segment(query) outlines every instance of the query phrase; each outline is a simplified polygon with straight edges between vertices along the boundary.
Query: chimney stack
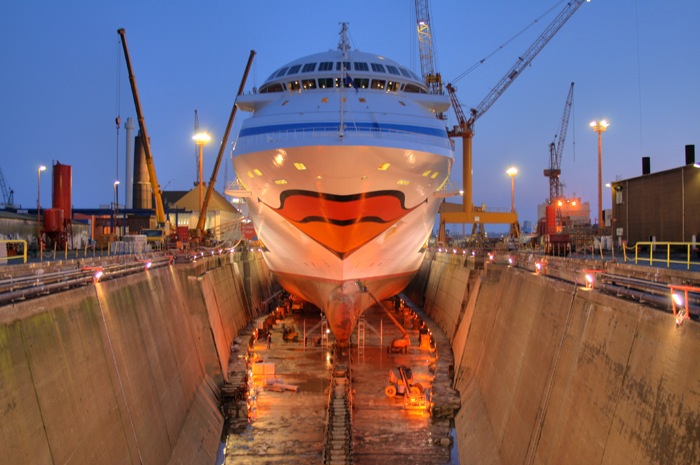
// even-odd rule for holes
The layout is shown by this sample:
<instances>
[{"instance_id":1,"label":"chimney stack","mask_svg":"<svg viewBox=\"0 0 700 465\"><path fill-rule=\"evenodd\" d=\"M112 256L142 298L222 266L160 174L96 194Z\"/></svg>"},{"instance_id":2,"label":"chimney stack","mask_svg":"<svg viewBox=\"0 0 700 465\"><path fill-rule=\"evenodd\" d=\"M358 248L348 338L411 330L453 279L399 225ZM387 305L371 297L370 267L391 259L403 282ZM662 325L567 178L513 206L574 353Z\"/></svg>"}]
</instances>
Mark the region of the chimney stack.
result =
<instances>
[{"instance_id":1,"label":"chimney stack","mask_svg":"<svg viewBox=\"0 0 700 465\"><path fill-rule=\"evenodd\" d=\"M685 163L686 165L690 165L695 163L695 146L693 145L686 145L685 148L685 159L686 159Z\"/></svg>"}]
</instances>

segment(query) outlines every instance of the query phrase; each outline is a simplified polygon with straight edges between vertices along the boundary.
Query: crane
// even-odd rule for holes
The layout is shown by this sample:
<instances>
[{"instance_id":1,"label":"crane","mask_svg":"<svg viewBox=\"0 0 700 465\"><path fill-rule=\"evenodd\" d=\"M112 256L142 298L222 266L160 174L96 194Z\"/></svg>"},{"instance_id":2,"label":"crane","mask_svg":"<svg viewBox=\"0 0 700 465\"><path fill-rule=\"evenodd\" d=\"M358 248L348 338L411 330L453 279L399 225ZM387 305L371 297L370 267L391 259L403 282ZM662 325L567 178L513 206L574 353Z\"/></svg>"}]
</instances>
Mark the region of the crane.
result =
<instances>
[{"instance_id":1,"label":"crane","mask_svg":"<svg viewBox=\"0 0 700 465\"><path fill-rule=\"evenodd\" d=\"M441 212L439 240L444 240L444 224L449 223L469 223L506 224L517 225L517 215L514 211L508 213L475 211L472 201L472 141L475 121L486 112L524 70L551 39L571 17L583 3L591 0L571 0L566 5L535 41L507 72L476 108L471 108L469 117L467 117L456 95L456 89L450 84L445 85L456 114L458 124L448 131L449 137L460 137L462 141L463 173L463 202L461 211L448 208L450 204L444 203Z\"/></svg>"},{"instance_id":2,"label":"crane","mask_svg":"<svg viewBox=\"0 0 700 465\"><path fill-rule=\"evenodd\" d=\"M561 163L564 144L566 137L573 100L574 83L572 81L566 101L562 118L559 132L550 144L550 163L549 168L544 170L544 176L549 178L550 195L549 202L553 202L557 199L563 197L563 191L559 179L561 172Z\"/></svg>"},{"instance_id":3,"label":"crane","mask_svg":"<svg viewBox=\"0 0 700 465\"><path fill-rule=\"evenodd\" d=\"M157 226L161 236L157 239L166 240L166 236L170 234L170 226L166 219L161 193L160 187L158 183L152 154L150 146L150 140L146 128L135 79L128 50L124 28L121 28L117 31L120 36L123 50L128 71L131 88L139 125L141 131L146 164L155 201L155 207ZM146 235L151 235L147 230Z\"/></svg>"},{"instance_id":4,"label":"crane","mask_svg":"<svg viewBox=\"0 0 700 465\"><path fill-rule=\"evenodd\" d=\"M235 100L230 115L219 150L203 202L196 228L196 237L200 240L204 237L205 231L206 212L215 184L218 172L223 156L234 119L237 111ZM243 93L246 81L256 52L251 49L244 73L239 86L237 97Z\"/></svg>"},{"instance_id":5,"label":"crane","mask_svg":"<svg viewBox=\"0 0 700 465\"><path fill-rule=\"evenodd\" d=\"M10 188L7 187L2 169L0 167L0 191L2 195L3 199L3 207L8 208L15 208L14 201L14 191Z\"/></svg>"},{"instance_id":6,"label":"crane","mask_svg":"<svg viewBox=\"0 0 700 465\"><path fill-rule=\"evenodd\" d=\"M428 0L415 0L416 19L419 44L419 51L422 77L429 89L431 94L443 94L442 82L441 75L435 71L435 59L433 47L433 39L430 24L430 16Z\"/></svg>"}]
</instances>

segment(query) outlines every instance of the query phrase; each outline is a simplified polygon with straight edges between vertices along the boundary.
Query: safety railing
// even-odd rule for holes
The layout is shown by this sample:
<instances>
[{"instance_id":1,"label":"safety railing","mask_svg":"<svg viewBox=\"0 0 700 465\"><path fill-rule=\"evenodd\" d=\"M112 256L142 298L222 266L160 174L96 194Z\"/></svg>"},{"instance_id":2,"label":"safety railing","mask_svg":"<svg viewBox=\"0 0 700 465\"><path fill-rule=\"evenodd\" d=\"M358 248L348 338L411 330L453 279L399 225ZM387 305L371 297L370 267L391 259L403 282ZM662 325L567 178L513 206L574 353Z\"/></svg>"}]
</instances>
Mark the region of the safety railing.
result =
<instances>
[{"instance_id":1,"label":"safety railing","mask_svg":"<svg viewBox=\"0 0 700 465\"><path fill-rule=\"evenodd\" d=\"M9 260L23 260L23 263L27 263L27 257L28 245L26 240L0 240L0 265L8 264Z\"/></svg>"},{"instance_id":2,"label":"safety railing","mask_svg":"<svg viewBox=\"0 0 700 465\"><path fill-rule=\"evenodd\" d=\"M638 242L631 246L623 246L624 260L625 262L634 260L634 264L643 263L647 263L651 266L655 263L665 263L667 268L670 268L671 264L676 264L685 265L688 270L693 265L700 265L700 257L694 261L692 259L698 245L697 243L679 242ZM628 256L628 251L634 251L634 259Z\"/></svg>"}]
</instances>

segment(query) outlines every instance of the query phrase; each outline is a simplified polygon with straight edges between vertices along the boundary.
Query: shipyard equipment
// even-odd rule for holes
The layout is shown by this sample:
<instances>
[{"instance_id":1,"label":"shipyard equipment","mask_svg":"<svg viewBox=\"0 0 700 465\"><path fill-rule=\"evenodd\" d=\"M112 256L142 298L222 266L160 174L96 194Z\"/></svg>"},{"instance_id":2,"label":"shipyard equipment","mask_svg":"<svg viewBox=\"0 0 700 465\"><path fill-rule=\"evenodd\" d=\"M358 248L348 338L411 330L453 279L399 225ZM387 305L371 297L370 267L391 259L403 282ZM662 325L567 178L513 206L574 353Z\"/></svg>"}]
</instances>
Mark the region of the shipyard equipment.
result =
<instances>
[{"instance_id":1,"label":"shipyard equipment","mask_svg":"<svg viewBox=\"0 0 700 465\"><path fill-rule=\"evenodd\" d=\"M462 139L463 177L463 203L460 211L441 209L438 240L444 242L446 223L455 223L510 224L514 226L518 224L517 216L515 212L504 213L500 212L485 212L475 209L472 202L472 140L474 133L474 124L495 102L525 69L552 38L571 17L586 0L571 0L561 11L526 51L507 72L476 108L472 108L467 118L456 95L456 88L450 84L446 85L457 119L458 124L448 131L450 137Z\"/></svg>"},{"instance_id":2,"label":"shipyard equipment","mask_svg":"<svg viewBox=\"0 0 700 465\"><path fill-rule=\"evenodd\" d=\"M10 188L7 187L3 173L0 168L0 192L3 198L3 207L8 208L15 208L14 201L14 191Z\"/></svg>"},{"instance_id":3,"label":"shipyard equipment","mask_svg":"<svg viewBox=\"0 0 700 465\"><path fill-rule=\"evenodd\" d=\"M563 190L559 178L561 174L561 164L564 144L566 138L573 101L573 96L574 84L572 81L566 101L559 131L550 145L550 163L549 168L544 170L544 176L549 178L549 183L550 191L549 202L552 203L563 197Z\"/></svg>"},{"instance_id":4,"label":"shipyard equipment","mask_svg":"<svg viewBox=\"0 0 700 465\"><path fill-rule=\"evenodd\" d=\"M207 189L202 205L195 233L197 239L202 240L205 236L205 225L207 208L214 188L218 172L227 143L230 132L237 110L237 106L234 100L234 102L228 122L219 150L211 177ZM238 90L237 97L242 95L248 75L256 52L252 49Z\"/></svg>"},{"instance_id":5,"label":"shipyard equipment","mask_svg":"<svg viewBox=\"0 0 700 465\"><path fill-rule=\"evenodd\" d=\"M147 132L138 92L126 41L125 29L121 28L117 31L120 36L123 50L128 71L131 89L138 120L139 128L141 132L146 164L154 197L157 229L153 230L148 229L140 231L150 239L165 242L172 232L171 227L166 218L161 193L160 187L158 183L152 154L150 146L150 138Z\"/></svg>"}]
</instances>

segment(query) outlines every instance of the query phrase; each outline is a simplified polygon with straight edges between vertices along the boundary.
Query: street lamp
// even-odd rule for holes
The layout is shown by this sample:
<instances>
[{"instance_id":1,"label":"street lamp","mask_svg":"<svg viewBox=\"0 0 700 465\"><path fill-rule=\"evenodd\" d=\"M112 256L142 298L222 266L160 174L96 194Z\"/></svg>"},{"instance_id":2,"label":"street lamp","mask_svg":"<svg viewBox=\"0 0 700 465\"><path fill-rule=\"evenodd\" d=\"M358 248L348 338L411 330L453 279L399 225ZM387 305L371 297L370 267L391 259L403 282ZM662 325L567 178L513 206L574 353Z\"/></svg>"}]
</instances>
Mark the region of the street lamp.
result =
<instances>
[{"instance_id":1,"label":"street lamp","mask_svg":"<svg viewBox=\"0 0 700 465\"><path fill-rule=\"evenodd\" d=\"M598 135L598 231L601 235L603 228L602 207L602 133L606 131L609 124L606 120L602 120L598 121L592 121L589 125Z\"/></svg>"},{"instance_id":2,"label":"street lamp","mask_svg":"<svg viewBox=\"0 0 700 465\"><path fill-rule=\"evenodd\" d=\"M205 132L201 132L194 135L193 139L198 147L199 149L198 169L199 201L199 210L201 214L203 199L203 146L211 140L211 137Z\"/></svg>"},{"instance_id":3,"label":"street lamp","mask_svg":"<svg viewBox=\"0 0 700 465\"><path fill-rule=\"evenodd\" d=\"M41 207L40 202L40 180L41 172L46 170L48 168L44 165L40 165L38 168L38 184L37 207L37 242L39 250L40 261L43 261L43 254L41 236L41 230L40 211Z\"/></svg>"},{"instance_id":4,"label":"street lamp","mask_svg":"<svg viewBox=\"0 0 700 465\"><path fill-rule=\"evenodd\" d=\"M114 190L114 198L112 216L113 214L113 226L112 233L116 235L115 233L117 229L117 225L116 224L117 220L118 204L118 186L121 182L119 180L115 180L113 184Z\"/></svg>"},{"instance_id":5,"label":"street lamp","mask_svg":"<svg viewBox=\"0 0 700 465\"><path fill-rule=\"evenodd\" d=\"M510 167L506 172L511 178L511 212L515 213L514 196L514 178L517 174L519 170L515 167Z\"/></svg>"}]
</instances>

